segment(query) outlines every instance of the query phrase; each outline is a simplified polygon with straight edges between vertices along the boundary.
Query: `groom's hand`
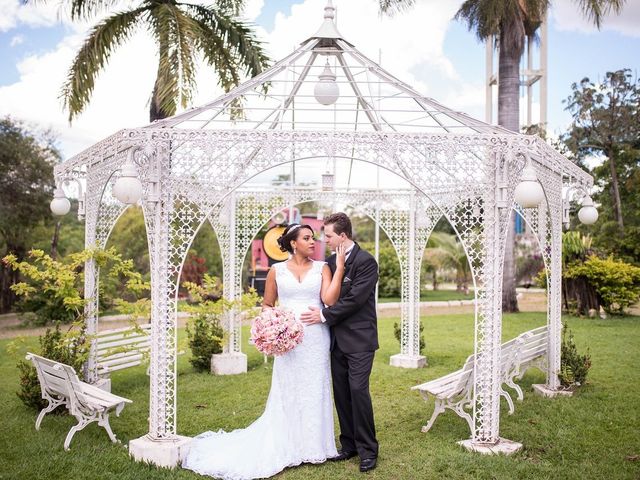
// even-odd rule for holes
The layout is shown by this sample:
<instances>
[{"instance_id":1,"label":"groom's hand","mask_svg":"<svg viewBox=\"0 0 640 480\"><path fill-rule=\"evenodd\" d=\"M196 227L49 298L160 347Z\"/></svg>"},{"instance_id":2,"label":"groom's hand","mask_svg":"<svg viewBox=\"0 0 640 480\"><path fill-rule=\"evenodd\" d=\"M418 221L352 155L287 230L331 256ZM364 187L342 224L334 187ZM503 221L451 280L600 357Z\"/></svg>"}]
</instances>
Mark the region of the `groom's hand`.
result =
<instances>
[{"instance_id":1,"label":"groom's hand","mask_svg":"<svg viewBox=\"0 0 640 480\"><path fill-rule=\"evenodd\" d=\"M301 321L306 325L311 325L319 323L322 323L320 312L320 309L317 307L309 306L309 311L302 313L300 317Z\"/></svg>"}]
</instances>

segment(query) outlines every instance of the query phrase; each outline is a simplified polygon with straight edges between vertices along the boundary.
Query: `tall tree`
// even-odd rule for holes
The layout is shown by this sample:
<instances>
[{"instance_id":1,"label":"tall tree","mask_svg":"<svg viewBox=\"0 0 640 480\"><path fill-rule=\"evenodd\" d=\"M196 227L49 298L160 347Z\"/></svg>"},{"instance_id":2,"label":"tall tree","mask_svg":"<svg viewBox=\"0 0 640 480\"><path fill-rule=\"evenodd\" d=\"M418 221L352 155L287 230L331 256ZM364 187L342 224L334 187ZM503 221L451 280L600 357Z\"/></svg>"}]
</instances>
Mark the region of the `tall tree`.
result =
<instances>
[{"instance_id":1,"label":"tall tree","mask_svg":"<svg viewBox=\"0 0 640 480\"><path fill-rule=\"evenodd\" d=\"M143 0L136 2L132 8L114 14L97 24L92 30L79 51L69 71L67 80L62 89L61 95L71 121L86 108L91 98L97 76L106 66L113 51L127 40L136 31L147 30L154 36L158 51L158 70L150 101L150 121L161 119L175 114L179 105L185 109L189 104L195 89L196 63L201 56L215 69L220 85L226 92L240 83L242 75L255 76L268 64L268 58L256 37L252 25L237 18L244 6L245 0L217 0L212 7L173 0ZM88 2L84 0L70 0L71 17L75 19L88 18L112 3L108 1Z\"/></svg>"},{"instance_id":2,"label":"tall tree","mask_svg":"<svg viewBox=\"0 0 640 480\"><path fill-rule=\"evenodd\" d=\"M572 85L572 93L565 101L567 110L572 114L573 119L569 131L561 138L580 163L589 157L600 157L603 161L601 165L593 169L592 173L600 189L594 196L600 207L601 219L594 228L594 238L597 246L633 262L640 262L640 246L637 246L640 233L640 198L638 187L640 183L640 79L634 78L629 68L607 73L597 84L586 78Z\"/></svg>"},{"instance_id":3,"label":"tall tree","mask_svg":"<svg viewBox=\"0 0 640 480\"><path fill-rule=\"evenodd\" d=\"M9 118L2 118L0 122L0 178L0 245L2 249L1 258L10 253L14 253L20 261L30 248L33 231L47 221L51 222L51 214L49 207L52 193L53 177L53 165L60 157L49 141L39 139L20 124ZM15 298L9 288L17 279L17 274L0 262L0 313L9 310Z\"/></svg>"},{"instance_id":4,"label":"tall tree","mask_svg":"<svg viewBox=\"0 0 640 480\"><path fill-rule=\"evenodd\" d=\"M615 218L622 235L624 231L624 217L621 199L618 160L626 150L636 148L639 143L640 125L640 81L633 79L630 69L625 69L613 72L607 72L604 79L596 85L586 77L578 84L572 84L572 95L566 99L567 109L572 115L573 119L569 132L564 141L580 160L592 155L604 155L609 172L608 185L611 190Z\"/></svg>"},{"instance_id":5,"label":"tall tree","mask_svg":"<svg viewBox=\"0 0 640 480\"><path fill-rule=\"evenodd\" d=\"M469 30L474 31L480 41L484 41L494 36L499 50L498 83L498 123L504 127L516 132L520 130L519 119L519 91L520 83L519 66L527 36L534 36L551 4L551 0L465 0L455 15L456 19L467 23ZM512 312L518 310L515 286L515 261L514 254L515 234L514 223L516 217L512 215L505 251L502 306L504 311ZM599 28L604 17L611 12L619 13L626 0L576 0L580 9ZM384 12L393 12L413 5L416 0L379 0L380 10Z\"/></svg>"}]
</instances>

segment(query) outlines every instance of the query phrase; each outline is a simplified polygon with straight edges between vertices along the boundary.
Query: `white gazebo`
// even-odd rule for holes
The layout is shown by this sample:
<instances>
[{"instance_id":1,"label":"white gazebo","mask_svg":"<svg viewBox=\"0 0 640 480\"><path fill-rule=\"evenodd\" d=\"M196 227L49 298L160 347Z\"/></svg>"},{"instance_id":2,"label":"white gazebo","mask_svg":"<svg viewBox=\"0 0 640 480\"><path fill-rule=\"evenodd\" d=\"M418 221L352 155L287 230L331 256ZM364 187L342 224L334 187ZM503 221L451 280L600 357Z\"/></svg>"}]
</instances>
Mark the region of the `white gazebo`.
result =
<instances>
[{"instance_id":1,"label":"white gazebo","mask_svg":"<svg viewBox=\"0 0 640 480\"><path fill-rule=\"evenodd\" d=\"M176 315L178 282L185 256L200 226L209 221L218 235L224 266L224 295L232 299L241 293L241 267L248 245L265 222L284 207L306 201L349 203L376 220L396 247L402 269L402 333L400 353L391 357L391 365L416 368L426 363L419 351L419 268L425 244L435 224L443 217L452 225L466 251L475 287L475 357L471 446L500 445L499 424L502 266L510 214L518 210L538 238L548 277L548 326L550 335L546 387L551 393L559 387L561 323L561 231L568 218L569 199L585 200L587 210L593 178L535 136L522 135L474 119L423 96L367 58L339 33L334 22L334 9L329 0L320 29L293 52L266 71L210 103L141 128L121 130L55 168L58 189L74 180L87 191L80 198L86 220L86 246L104 246L116 221L129 203L142 203L150 252L152 311L149 424L148 434L129 443L133 457L161 465L176 465L189 439L178 435L176 409ZM315 165L324 184L270 188L258 186L262 174L283 165ZM358 177L374 169L381 179L374 189L335 185L334 165L350 165ZM246 360L241 351L240 324L231 317L227 326L230 340L225 352L230 371L246 371ZM88 333L97 331L97 267L89 261L85 271ZM96 381L95 354L88 362L88 379ZM68 208L59 189L55 203L59 213ZM390 178L401 179L406 188L387 188Z\"/></svg>"}]
</instances>

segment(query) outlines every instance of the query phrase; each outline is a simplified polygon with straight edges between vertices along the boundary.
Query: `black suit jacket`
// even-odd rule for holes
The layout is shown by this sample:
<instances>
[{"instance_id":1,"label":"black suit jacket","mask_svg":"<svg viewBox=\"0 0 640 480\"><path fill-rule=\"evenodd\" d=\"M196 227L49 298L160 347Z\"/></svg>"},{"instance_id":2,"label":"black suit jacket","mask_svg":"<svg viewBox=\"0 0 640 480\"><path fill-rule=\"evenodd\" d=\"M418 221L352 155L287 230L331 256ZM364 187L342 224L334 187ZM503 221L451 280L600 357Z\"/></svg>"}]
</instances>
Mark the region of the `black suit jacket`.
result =
<instances>
[{"instance_id":1,"label":"black suit jacket","mask_svg":"<svg viewBox=\"0 0 640 480\"><path fill-rule=\"evenodd\" d=\"M373 256L359 247L356 242L345 264L345 274L343 278L339 300L332 306L324 308L322 312L326 322L331 328L331 351L337 345L344 353L353 353L377 350L379 348L377 332L377 320L375 294L375 290L378 279L378 264ZM326 260L333 274L336 267L335 253Z\"/></svg>"}]
</instances>

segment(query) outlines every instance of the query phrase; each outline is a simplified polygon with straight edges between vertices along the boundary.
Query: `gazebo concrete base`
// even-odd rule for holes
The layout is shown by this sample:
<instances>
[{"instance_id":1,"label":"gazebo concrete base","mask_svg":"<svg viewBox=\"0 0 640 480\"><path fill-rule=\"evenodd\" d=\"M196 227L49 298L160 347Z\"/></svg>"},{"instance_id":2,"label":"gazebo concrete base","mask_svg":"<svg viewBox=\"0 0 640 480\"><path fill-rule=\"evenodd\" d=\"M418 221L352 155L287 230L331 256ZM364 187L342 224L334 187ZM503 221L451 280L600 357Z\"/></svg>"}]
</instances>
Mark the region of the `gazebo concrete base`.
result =
<instances>
[{"instance_id":1,"label":"gazebo concrete base","mask_svg":"<svg viewBox=\"0 0 640 480\"><path fill-rule=\"evenodd\" d=\"M135 460L156 465L161 467L172 468L179 466L188 453L192 438L183 436L177 436L169 440L153 440L148 435L129 441L129 453Z\"/></svg>"},{"instance_id":2,"label":"gazebo concrete base","mask_svg":"<svg viewBox=\"0 0 640 480\"><path fill-rule=\"evenodd\" d=\"M111 379L109 378L99 378L96 382L92 384L96 387L101 389L107 392L111 392Z\"/></svg>"},{"instance_id":3,"label":"gazebo concrete base","mask_svg":"<svg viewBox=\"0 0 640 480\"><path fill-rule=\"evenodd\" d=\"M541 396L549 398L562 397L571 397L573 394L573 392L568 390L555 390L550 388L544 384L534 384L532 385L534 393L535 393Z\"/></svg>"},{"instance_id":4,"label":"gazebo concrete base","mask_svg":"<svg viewBox=\"0 0 640 480\"><path fill-rule=\"evenodd\" d=\"M427 364L426 357L421 355L414 356L402 354L398 354L390 356L390 365L395 367L406 368L410 368L415 369L425 367Z\"/></svg>"},{"instance_id":5,"label":"gazebo concrete base","mask_svg":"<svg viewBox=\"0 0 640 480\"><path fill-rule=\"evenodd\" d=\"M215 375L231 375L245 373L247 372L247 358L246 354L236 352L234 353L225 353L212 355L211 362L211 373Z\"/></svg>"},{"instance_id":6,"label":"gazebo concrete base","mask_svg":"<svg viewBox=\"0 0 640 480\"><path fill-rule=\"evenodd\" d=\"M470 451L490 455L501 454L510 455L522 449L523 444L502 438L499 438L498 442L494 444L488 444L474 443L472 439L456 442L461 446Z\"/></svg>"}]
</instances>

